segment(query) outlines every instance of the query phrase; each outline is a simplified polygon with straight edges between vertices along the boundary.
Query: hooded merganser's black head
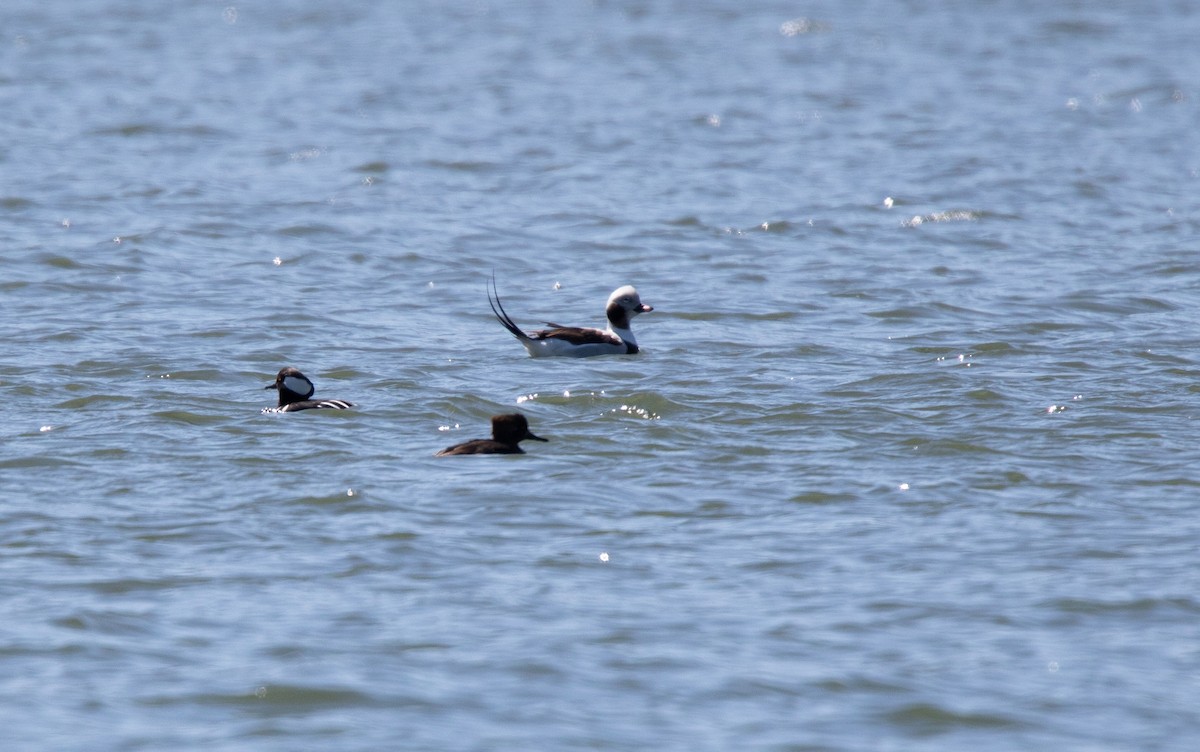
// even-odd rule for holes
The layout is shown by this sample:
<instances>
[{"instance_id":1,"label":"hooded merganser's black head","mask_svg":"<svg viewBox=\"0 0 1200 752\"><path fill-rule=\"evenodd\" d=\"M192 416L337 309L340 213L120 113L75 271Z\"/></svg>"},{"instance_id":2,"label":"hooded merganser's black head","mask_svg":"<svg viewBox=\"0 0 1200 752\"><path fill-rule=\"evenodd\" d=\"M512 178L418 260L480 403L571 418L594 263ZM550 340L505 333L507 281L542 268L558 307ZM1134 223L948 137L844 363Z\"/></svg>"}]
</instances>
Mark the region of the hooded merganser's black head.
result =
<instances>
[{"instance_id":1,"label":"hooded merganser's black head","mask_svg":"<svg viewBox=\"0 0 1200 752\"><path fill-rule=\"evenodd\" d=\"M264 389L277 389L279 394L279 407L309 399L315 393L315 388L311 380L294 367L285 367L279 371L274 382L267 385Z\"/></svg>"}]
</instances>

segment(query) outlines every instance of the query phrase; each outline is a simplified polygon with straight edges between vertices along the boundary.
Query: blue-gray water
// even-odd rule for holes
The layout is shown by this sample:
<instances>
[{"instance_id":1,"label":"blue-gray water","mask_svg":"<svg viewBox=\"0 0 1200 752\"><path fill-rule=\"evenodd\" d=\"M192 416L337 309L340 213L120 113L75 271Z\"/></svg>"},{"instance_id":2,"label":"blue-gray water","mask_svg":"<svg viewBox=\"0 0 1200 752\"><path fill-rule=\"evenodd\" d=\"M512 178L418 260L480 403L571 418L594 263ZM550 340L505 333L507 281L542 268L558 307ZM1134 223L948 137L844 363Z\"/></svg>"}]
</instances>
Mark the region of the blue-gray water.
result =
<instances>
[{"instance_id":1,"label":"blue-gray water","mask_svg":"<svg viewBox=\"0 0 1200 752\"><path fill-rule=\"evenodd\" d=\"M0 745L4 750L1194 750L1200 742L1200 134L1200 6L1193 2L800 3L768 1L273 3L6 0L0 17ZM508 309L520 323L599 324L608 292L630 282L656 310L634 322L644 353L631 357L536 362L490 317L484 285L493 270ZM520 409L549 441L519 457L433 458L436 449L485 434L490 414ZM322 396L354 400L359 409L261 416L275 371L290 364L307 372Z\"/></svg>"}]
</instances>

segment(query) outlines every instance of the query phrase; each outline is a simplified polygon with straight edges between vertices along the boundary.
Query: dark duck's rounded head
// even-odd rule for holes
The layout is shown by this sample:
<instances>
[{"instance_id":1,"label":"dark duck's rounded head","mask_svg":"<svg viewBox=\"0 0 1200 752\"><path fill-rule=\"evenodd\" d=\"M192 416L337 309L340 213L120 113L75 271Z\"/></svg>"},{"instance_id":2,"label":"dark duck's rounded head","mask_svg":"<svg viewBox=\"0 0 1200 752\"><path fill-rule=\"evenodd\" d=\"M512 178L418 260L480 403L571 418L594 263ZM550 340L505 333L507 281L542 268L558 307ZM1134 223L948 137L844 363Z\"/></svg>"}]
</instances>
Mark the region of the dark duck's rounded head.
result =
<instances>
[{"instance_id":1,"label":"dark duck's rounded head","mask_svg":"<svg viewBox=\"0 0 1200 752\"><path fill-rule=\"evenodd\" d=\"M494 416L491 420L493 439L498 442L515 445L523 440L533 440L546 442L548 440L535 435L530 431L526 417L519 413Z\"/></svg>"}]
</instances>

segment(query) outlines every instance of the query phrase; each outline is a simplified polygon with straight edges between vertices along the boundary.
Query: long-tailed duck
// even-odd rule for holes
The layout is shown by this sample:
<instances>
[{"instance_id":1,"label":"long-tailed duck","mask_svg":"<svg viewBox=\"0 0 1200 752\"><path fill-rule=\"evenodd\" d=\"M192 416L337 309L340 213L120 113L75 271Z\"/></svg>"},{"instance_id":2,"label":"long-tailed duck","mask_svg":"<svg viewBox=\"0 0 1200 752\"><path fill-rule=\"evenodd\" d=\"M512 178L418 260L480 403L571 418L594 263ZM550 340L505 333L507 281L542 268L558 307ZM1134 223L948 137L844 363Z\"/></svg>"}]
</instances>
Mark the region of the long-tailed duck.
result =
<instances>
[{"instance_id":1,"label":"long-tailed duck","mask_svg":"<svg viewBox=\"0 0 1200 752\"><path fill-rule=\"evenodd\" d=\"M546 322L549 329L527 332L520 329L501 305L493 276L489 292L489 304L500 323L520 341L531 357L546 357L553 356L576 357L637 353L639 348L630 327L631 319L640 313L653 311L652 307L642 303L637 290L630 284L619 288L610 295L606 305L607 329L572 327Z\"/></svg>"}]
</instances>

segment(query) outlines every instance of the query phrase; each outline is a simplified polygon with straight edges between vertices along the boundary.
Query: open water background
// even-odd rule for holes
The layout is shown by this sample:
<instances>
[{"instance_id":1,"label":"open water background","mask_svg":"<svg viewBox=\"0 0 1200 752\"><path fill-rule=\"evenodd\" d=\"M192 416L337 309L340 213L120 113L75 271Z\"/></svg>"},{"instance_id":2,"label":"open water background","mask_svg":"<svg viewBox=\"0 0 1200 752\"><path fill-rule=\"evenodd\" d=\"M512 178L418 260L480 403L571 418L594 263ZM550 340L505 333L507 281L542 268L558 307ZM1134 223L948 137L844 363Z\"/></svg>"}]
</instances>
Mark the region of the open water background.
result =
<instances>
[{"instance_id":1,"label":"open water background","mask_svg":"<svg viewBox=\"0 0 1200 752\"><path fill-rule=\"evenodd\" d=\"M1200 134L1200 4L1193 2L668 2L190 2L5 0L0 19L0 739L4 750L1195 750L1200 743ZM491 272L518 322L600 323L607 293L631 282L657 310L638 319L639 357L534 362L491 318L483 290ZM546 438L522 457L433 458L437 448L486 433L488 416L519 408ZM261 389L284 364L304 369L324 396L357 401L357 411L259 415L275 394Z\"/></svg>"}]
</instances>

